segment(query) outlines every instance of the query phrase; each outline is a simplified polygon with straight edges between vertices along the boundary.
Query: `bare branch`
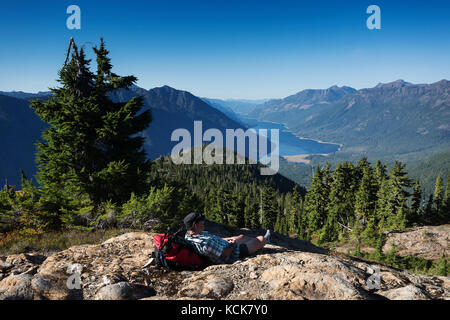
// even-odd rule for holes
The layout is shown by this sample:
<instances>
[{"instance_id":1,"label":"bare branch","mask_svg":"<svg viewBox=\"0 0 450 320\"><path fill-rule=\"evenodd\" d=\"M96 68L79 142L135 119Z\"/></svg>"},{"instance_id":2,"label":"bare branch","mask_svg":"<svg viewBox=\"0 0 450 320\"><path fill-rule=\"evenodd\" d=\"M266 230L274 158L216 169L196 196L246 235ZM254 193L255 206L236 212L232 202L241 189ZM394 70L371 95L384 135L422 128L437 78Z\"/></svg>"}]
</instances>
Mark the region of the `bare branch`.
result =
<instances>
[{"instance_id":1,"label":"bare branch","mask_svg":"<svg viewBox=\"0 0 450 320\"><path fill-rule=\"evenodd\" d=\"M352 229L345 225L339 222L337 222L339 225L345 228L351 232L354 231Z\"/></svg>"}]
</instances>

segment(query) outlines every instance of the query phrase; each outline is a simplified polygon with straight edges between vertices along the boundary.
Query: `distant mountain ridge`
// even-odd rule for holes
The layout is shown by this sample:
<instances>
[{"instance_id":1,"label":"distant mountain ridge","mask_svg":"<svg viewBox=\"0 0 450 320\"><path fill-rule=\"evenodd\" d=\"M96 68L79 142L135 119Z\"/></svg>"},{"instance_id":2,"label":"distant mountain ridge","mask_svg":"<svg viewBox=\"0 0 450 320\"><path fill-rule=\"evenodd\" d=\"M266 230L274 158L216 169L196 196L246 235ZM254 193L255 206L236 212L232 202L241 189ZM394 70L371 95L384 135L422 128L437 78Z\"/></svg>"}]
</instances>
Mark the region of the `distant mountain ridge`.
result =
<instances>
[{"instance_id":1,"label":"distant mountain ridge","mask_svg":"<svg viewBox=\"0 0 450 320\"><path fill-rule=\"evenodd\" d=\"M260 120L285 123L291 131L300 136L325 141L340 143L344 145L339 154L344 158L355 158L364 155L385 160L394 158L404 161L420 161L433 154L449 150L450 146L450 81L443 80L430 84L413 84L400 80L384 84L379 84L375 87L357 90L347 87L334 87L324 90L305 90L284 99L270 101L257 107L250 115Z\"/></svg>"},{"instance_id":2,"label":"distant mountain ridge","mask_svg":"<svg viewBox=\"0 0 450 320\"><path fill-rule=\"evenodd\" d=\"M179 141L171 142L171 134L175 129L182 128L189 130L193 139L193 120L202 120L203 131L212 128L216 128L224 132L225 129L244 128L243 125L229 118L224 114L209 105L201 99L186 91L182 91L166 86L146 90L135 86L127 90L121 90L111 93L110 97L116 101L126 101L136 96L143 96L144 104L144 110L150 107L153 118L148 129L141 133L146 139L144 146L148 156L153 159L166 155L170 155L172 148ZM48 97L48 93L36 94L9 92L8 95L0 95L0 158L2 162L0 169L0 184L4 183L6 177L10 184L20 184L20 167L24 170L29 179L36 173L35 155L36 149L34 145L41 137L41 133L48 125L42 121L29 106L29 100ZM24 98L13 98L18 95Z\"/></svg>"},{"instance_id":3,"label":"distant mountain ridge","mask_svg":"<svg viewBox=\"0 0 450 320\"><path fill-rule=\"evenodd\" d=\"M140 88L132 88L128 90L119 90L110 94L111 98L116 101L126 101L137 95L143 96L145 107L150 108L152 113L153 119L145 133L146 138L145 147L150 158L156 158L165 155L170 154L172 147L179 142L171 142L171 134L175 129L182 128L186 129L191 132L191 136L193 140L193 128L194 120L202 121L202 127L204 131L210 128L216 128L225 133L225 129L245 128L242 124L228 117L220 111L212 107L204 101L188 92L177 90L168 86L164 86L147 90Z\"/></svg>"},{"instance_id":4,"label":"distant mountain ridge","mask_svg":"<svg viewBox=\"0 0 450 320\"><path fill-rule=\"evenodd\" d=\"M242 127L238 120L229 116L225 111L232 112L239 118L252 108L256 108L251 114L255 119L283 123L298 136L343 144L341 150L331 157L326 157L326 161L339 161L356 160L363 156L384 161L400 160L411 164L418 163L436 154L441 154L450 151L450 81L443 80L430 84L413 84L400 80L358 90L345 86L341 87L335 86L323 90L317 89L304 90L283 99L274 99L255 105L255 101L225 100L205 98L201 99L187 92L164 86L148 90L135 86L128 90L122 90L112 93L111 97L116 101L125 101L135 96L143 95L145 108L151 108L153 119L148 129L142 133L147 138L144 146L150 158L155 158L169 154L176 142L170 143L170 133L177 128L185 128L192 132L193 128L193 120L202 120L203 131L209 128L225 129ZM27 93L18 91L0 94L0 154L3 162L0 168L0 181L7 177L12 184L17 183L19 176L19 168L23 168L29 177L35 173L34 155L35 151L34 143L41 138L40 131L47 126L28 107L30 99L48 97L49 92ZM248 103L244 109L239 109L242 103ZM211 106L212 101L220 105ZM224 102L234 103L232 107ZM13 98L18 95L24 98ZM240 115L234 110L240 110Z\"/></svg>"},{"instance_id":5,"label":"distant mountain ridge","mask_svg":"<svg viewBox=\"0 0 450 320\"><path fill-rule=\"evenodd\" d=\"M255 109L255 107L271 99L259 99L255 100L245 99L228 99L224 100L220 99L202 98L212 106L217 108L220 110L229 110L233 111L236 115L247 115Z\"/></svg>"},{"instance_id":6,"label":"distant mountain ridge","mask_svg":"<svg viewBox=\"0 0 450 320\"><path fill-rule=\"evenodd\" d=\"M241 122L240 117L234 112L232 108L229 107L225 101L219 99L201 98L203 100L208 104L214 108L220 111L226 115L230 118L238 122Z\"/></svg>"},{"instance_id":7,"label":"distant mountain ridge","mask_svg":"<svg viewBox=\"0 0 450 320\"><path fill-rule=\"evenodd\" d=\"M272 113L274 113L292 110L306 110L316 104L329 104L338 100L347 94L356 92L357 90L353 88L344 86L344 87L333 86L327 89L311 89L303 90L295 94L282 99L272 99L256 107L249 115L251 117L258 117L263 118L268 116Z\"/></svg>"},{"instance_id":8,"label":"distant mountain ridge","mask_svg":"<svg viewBox=\"0 0 450 320\"><path fill-rule=\"evenodd\" d=\"M50 91L40 91L37 93L29 93L21 91L12 91L8 92L0 91L0 94L3 95L20 99L26 99L24 100L33 99L38 99L42 97L49 96L52 94Z\"/></svg>"}]
</instances>

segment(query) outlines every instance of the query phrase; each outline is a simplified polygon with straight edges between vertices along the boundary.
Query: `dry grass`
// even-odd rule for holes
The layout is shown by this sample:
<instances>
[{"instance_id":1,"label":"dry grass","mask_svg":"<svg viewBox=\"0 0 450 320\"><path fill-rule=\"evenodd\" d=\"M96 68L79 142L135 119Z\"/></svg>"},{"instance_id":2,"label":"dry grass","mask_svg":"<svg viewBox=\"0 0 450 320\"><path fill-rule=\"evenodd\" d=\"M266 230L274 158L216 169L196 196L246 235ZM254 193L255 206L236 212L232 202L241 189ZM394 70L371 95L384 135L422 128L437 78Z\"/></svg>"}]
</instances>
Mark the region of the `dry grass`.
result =
<instances>
[{"instance_id":1,"label":"dry grass","mask_svg":"<svg viewBox=\"0 0 450 320\"><path fill-rule=\"evenodd\" d=\"M37 251L44 253L55 252L67 249L72 246L86 244L98 244L108 239L130 231L140 231L142 230L119 229L109 229L107 230L86 231L80 230L71 230L48 232L31 235L25 235L13 232L0 234L0 255L6 255Z\"/></svg>"}]
</instances>

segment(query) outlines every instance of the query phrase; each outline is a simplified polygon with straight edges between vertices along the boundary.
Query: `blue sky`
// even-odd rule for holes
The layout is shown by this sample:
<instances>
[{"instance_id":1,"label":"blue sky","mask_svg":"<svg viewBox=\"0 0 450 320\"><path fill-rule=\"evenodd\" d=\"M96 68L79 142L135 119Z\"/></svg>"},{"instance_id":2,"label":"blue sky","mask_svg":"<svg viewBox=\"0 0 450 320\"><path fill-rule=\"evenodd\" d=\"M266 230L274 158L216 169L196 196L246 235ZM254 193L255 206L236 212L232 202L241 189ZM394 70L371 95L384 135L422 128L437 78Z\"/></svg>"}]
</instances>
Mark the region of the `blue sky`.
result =
<instances>
[{"instance_id":1,"label":"blue sky","mask_svg":"<svg viewBox=\"0 0 450 320\"><path fill-rule=\"evenodd\" d=\"M428 83L450 78L450 1L437 0L417 1L413 0L403 1L337 1L264 1L242 0L166 1L76 1L16 0L0 3L0 91L20 90L30 92L44 91L56 84L57 72L64 62L69 38L73 35L78 46L85 45L89 57L93 57L91 46L99 43L99 37L104 37L116 73L123 75L133 74L138 77L138 85L147 89L158 86L167 85L204 97L250 99L285 97L307 88L325 88L335 85L346 85L358 88L372 87L381 82L388 82L400 79L415 83ZM75 4L81 8L81 30L70 30L66 28L67 6ZM381 10L381 30L369 30L366 26L367 6L377 4Z\"/></svg>"}]
</instances>

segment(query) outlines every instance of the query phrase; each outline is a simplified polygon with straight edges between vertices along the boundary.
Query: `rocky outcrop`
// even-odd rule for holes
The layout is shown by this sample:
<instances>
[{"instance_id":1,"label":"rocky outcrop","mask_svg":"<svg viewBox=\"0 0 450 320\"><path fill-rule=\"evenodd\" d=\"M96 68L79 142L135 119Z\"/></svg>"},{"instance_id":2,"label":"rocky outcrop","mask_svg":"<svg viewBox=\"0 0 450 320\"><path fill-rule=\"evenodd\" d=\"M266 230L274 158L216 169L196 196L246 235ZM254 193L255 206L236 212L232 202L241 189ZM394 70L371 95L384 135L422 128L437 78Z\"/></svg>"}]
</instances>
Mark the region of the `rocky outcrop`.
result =
<instances>
[{"instance_id":1,"label":"rocky outcrop","mask_svg":"<svg viewBox=\"0 0 450 320\"><path fill-rule=\"evenodd\" d=\"M445 257L450 257L450 225L443 225L439 226L427 226L415 228L414 229L402 232L396 232L388 234L383 250L385 253L392 249L392 244L395 243L397 254L401 256L418 256L428 260L438 260L444 252Z\"/></svg>"},{"instance_id":2,"label":"rocky outcrop","mask_svg":"<svg viewBox=\"0 0 450 320\"><path fill-rule=\"evenodd\" d=\"M110 300L133 299L334 299L450 299L450 278L444 277L417 275L360 260L350 259L342 255L328 255L326 251L307 242L288 238L274 234L272 244L268 245L259 253L230 265L212 265L201 271L164 271L153 266L142 268L153 250L152 239L153 233L126 233L97 245L87 245L75 246L47 257L35 254L7 256L0 259L0 270L3 278L0 282L0 299L91 299ZM260 231L226 229L222 226L209 223L206 228L225 237L238 232L248 235L262 234Z\"/></svg>"}]
</instances>

